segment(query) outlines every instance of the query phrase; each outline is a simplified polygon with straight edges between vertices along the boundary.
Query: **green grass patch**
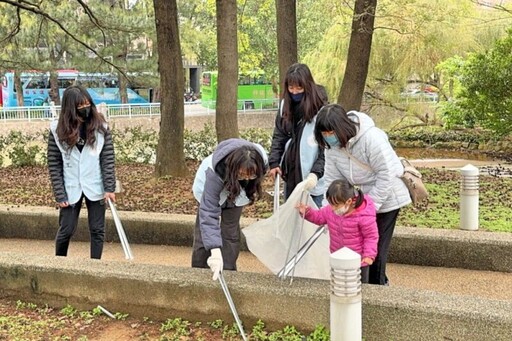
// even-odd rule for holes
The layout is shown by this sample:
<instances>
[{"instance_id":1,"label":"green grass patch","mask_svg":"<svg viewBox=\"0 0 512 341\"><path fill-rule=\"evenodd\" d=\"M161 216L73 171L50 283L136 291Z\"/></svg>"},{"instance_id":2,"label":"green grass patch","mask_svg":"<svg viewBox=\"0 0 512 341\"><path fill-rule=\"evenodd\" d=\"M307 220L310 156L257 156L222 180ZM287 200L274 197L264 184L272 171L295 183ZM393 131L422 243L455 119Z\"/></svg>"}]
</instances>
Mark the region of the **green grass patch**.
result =
<instances>
[{"instance_id":1,"label":"green grass patch","mask_svg":"<svg viewBox=\"0 0 512 341\"><path fill-rule=\"evenodd\" d=\"M459 171L422 168L422 172L424 182L430 194L429 202L418 207L408 206L401 210L397 225L403 226L450 229L456 229L460 227L460 188L461 176ZM487 175L480 175L479 204L479 217L480 229L489 231L512 232L512 178L500 178Z\"/></svg>"}]
</instances>

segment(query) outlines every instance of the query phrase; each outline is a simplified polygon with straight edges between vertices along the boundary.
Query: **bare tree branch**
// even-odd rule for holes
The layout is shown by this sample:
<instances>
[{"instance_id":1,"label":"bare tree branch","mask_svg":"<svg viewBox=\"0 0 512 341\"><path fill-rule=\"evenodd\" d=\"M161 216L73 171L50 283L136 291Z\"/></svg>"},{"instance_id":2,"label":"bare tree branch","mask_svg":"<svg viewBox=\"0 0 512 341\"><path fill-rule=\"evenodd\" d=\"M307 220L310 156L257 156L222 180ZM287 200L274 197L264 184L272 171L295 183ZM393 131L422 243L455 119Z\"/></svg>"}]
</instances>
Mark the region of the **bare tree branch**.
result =
<instances>
[{"instance_id":1,"label":"bare tree branch","mask_svg":"<svg viewBox=\"0 0 512 341\"><path fill-rule=\"evenodd\" d=\"M17 60L6 60L0 59L0 65L7 67L5 68L10 68L15 69L20 67L21 66L26 69L35 70L37 69L37 66L33 65L29 63Z\"/></svg>"},{"instance_id":2,"label":"bare tree branch","mask_svg":"<svg viewBox=\"0 0 512 341\"><path fill-rule=\"evenodd\" d=\"M87 4L86 4L81 0L76 0L81 6L82 7L92 23L99 29L101 33L103 38L103 43L105 47L106 43L106 36L104 30L103 32L103 27L100 23L100 22L96 17Z\"/></svg>"},{"instance_id":3,"label":"bare tree branch","mask_svg":"<svg viewBox=\"0 0 512 341\"><path fill-rule=\"evenodd\" d=\"M470 0L472 3L485 7L501 11L508 13L508 14L512 14L512 9L509 9L502 5L502 2L499 3L501 4L491 4L486 1L476 0Z\"/></svg>"},{"instance_id":4,"label":"bare tree branch","mask_svg":"<svg viewBox=\"0 0 512 341\"><path fill-rule=\"evenodd\" d=\"M0 43L3 43L8 41L18 34L20 32L21 20L20 14L20 10L21 9L17 8L16 13L16 23L14 27L4 39L0 40Z\"/></svg>"},{"instance_id":5,"label":"bare tree branch","mask_svg":"<svg viewBox=\"0 0 512 341\"><path fill-rule=\"evenodd\" d=\"M405 108L397 106L394 102L387 99L383 97L370 86L368 84L366 87L371 91L366 91L365 90L364 95L372 98L373 99L378 101L378 105L383 106L389 107L401 112L405 112L407 111Z\"/></svg>"},{"instance_id":6,"label":"bare tree branch","mask_svg":"<svg viewBox=\"0 0 512 341\"><path fill-rule=\"evenodd\" d=\"M111 66L117 70L126 77L125 72L115 64L109 61L99 54L98 54L96 50L89 46L89 45L78 38L72 33L65 28L59 21L55 19L47 13L39 9L39 5L23 0L0 0L0 3L5 3L26 11L39 15L47 19L57 25L59 28L76 42L84 47L104 62Z\"/></svg>"}]
</instances>

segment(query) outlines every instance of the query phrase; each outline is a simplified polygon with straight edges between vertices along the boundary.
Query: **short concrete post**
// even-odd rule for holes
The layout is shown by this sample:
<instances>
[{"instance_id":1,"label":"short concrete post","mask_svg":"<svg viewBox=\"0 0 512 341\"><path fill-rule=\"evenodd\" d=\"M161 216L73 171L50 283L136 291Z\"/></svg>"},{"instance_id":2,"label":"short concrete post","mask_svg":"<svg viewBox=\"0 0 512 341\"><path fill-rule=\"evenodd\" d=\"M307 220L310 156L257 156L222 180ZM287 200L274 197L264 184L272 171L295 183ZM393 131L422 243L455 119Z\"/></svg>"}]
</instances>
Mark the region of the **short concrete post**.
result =
<instances>
[{"instance_id":1,"label":"short concrete post","mask_svg":"<svg viewBox=\"0 0 512 341\"><path fill-rule=\"evenodd\" d=\"M107 105L105 102L102 102L97 105L97 111L102 114L105 119L108 120L109 118L108 106Z\"/></svg>"},{"instance_id":2,"label":"short concrete post","mask_svg":"<svg viewBox=\"0 0 512 341\"><path fill-rule=\"evenodd\" d=\"M332 341L360 341L362 338L362 304L360 268L361 258L359 254L345 247L330 255L331 277L330 316L330 332Z\"/></svg>"},{"instance_id":3,"label":"short concrete post","mask_svg":"<svg viewBox=\"0 0 512 341\"><path fill-rule=\"evenodd\" d=\"M50 109L50 111L52 115L52 119L56 119L58 118L57 109L54 101L50 101L49 103Z\"/></svg>"},{"instance_id":4,"label":"short concrete post","mask_svg":"<svg viewBox=\"0 0 512 341\"><path fill-rule=\"evenodd\" d=\"M470 164L469 164L461 168L462 180L461 178L460 199L460 229L473 231L478 230L479 226L479 172L478 168Z\"/></svg>"}]
</instances>

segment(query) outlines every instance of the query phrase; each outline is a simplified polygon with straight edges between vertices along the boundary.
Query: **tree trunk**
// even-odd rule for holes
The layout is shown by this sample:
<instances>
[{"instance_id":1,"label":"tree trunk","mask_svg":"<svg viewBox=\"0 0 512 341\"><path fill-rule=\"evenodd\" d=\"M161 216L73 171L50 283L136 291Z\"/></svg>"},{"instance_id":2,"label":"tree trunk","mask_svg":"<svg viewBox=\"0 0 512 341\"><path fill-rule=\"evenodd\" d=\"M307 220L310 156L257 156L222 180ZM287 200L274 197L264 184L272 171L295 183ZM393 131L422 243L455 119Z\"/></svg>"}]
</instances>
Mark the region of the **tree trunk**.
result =
<instances>
[{"instance_id":1,"label":"tree trunk","mask_svg":"<svg viewBox=\"0 0 512 341\"><path fill-rule=\"evenodd\" d=\"M238 137L237 104L238 74L237 11L237 0L216 0L217 39L218 67L218 85L216 105L216 129L218 143L229 138Z\"/></svg>"},{"instance_id":2,"label":"tree trunk","mask_svg":"<svg viewBox=\"0 0 512 341\"><path fill-rule=\"evenodd\" d=\"M117 73L118 79L118 89L120 98L120 102L124 104L128 103L127 87L128 83L126 77L120 72ZM126 68L123 69L126 70Z\"/></svg>"},{"instance_id":3,"label":"tree trunk","mask_svg":"<svg viewBox=\"0 0 512 341\"><path fill-rule=\"evenodd\" d=\"M277 41L279 69L279 81L280 87L279 92L284 91L281 88L285 78L286 72L290 65L295 64L298 60L296 12L296 0L276 0Z\"/></svg>"},{"instance_id":4,"label":"tree trunk","mask_svg":"<svg viewBox=\"0 0 512 341\"><path fill-rule=\"evenodd\" d=\"M338 102L346 110L359 110L361 105L365 87L369 64L374 26L375 14L377 4L377 0L356 0L354 10L351 36L348 51L347 62L344 76L339 96L338 97Z\"/></svg>"},{"instance_id":5,"label":"tree trunk","mask_svg":"<svg viewBox=\"0 0 512 341\"><path fill-rule=\"evenodd\" d=\"M21 71L15 71L13 77L14 84L14 88L16 92L17 106L24 106L24 100L23 87L21 79Z\"/></svg>"},{"instance_id":6,"label":"tree trunk","mask_svg":"<svg viewBox=\"0 0 512 341\"><path fill-rule=\"evenodd\" d=\"M158 65L160 76L161 99L160 103L161 115L160 128L155 167L155 176L160 177L169 175L179 177L189 175L185 162L184 149L184 113L183 90L184 86L183 69L178 26L178 13L176 0L153 0L154 5L158 52L159 58Z\"/></svg>"},{"instance_id":7,"label":"tree trunk","mask_svg":"<svg viewBox=\"0 0 512 341\"><path fill-rule=\"evenodd\" d=\"M50 86L49 95L50 101L53 101L54 105L58 105L57 106L61 104L60 99L59 89L58 78L58 72L54 70L50 71L50 75L49 82Z\"/></svg>"}]
</instances>

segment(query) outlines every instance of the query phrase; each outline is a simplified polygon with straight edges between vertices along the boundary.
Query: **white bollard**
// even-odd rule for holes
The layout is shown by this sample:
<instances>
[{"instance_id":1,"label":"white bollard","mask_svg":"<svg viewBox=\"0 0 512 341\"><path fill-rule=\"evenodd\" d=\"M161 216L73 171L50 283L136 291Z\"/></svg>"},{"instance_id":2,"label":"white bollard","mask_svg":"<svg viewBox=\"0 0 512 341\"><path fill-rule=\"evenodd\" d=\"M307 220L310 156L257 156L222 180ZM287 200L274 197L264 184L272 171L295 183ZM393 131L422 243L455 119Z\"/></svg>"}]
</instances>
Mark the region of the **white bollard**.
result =
<instances>
[{"instance_id":1,"label":"white bollard","mask_svg":"<svg viewBox=\"0 0 512 341\"><path fill-rule=\"evenodd\" d=\"M469 164L460 169L462 175L460 193L460 229L473 231L478 230L479 226L479 172L478 168L470 164Z\"/></svg>"},{"instance_id":2,"label":"white bollard","mask_svg":"<svg viewBox=\"0 0 512 341\"><path fill-rule=\"evenodd\" d=\"M362 338L362 308L361 279L360 270L361 258L359 254L346 247L344 247L330 255L331 277L330 312L330 327L331 341L360 341Z\"/></svg>"},{"instance_id":3,"label":"white bollard","mask_svg":"<svg viewBox=\"0 0 512 341\"><path fill-rule=\"evenodd\" d=\"M49 103L50 107L50 110L52 114L52 119L57 119L58 117L56 108L55 103L54 101L50 101Z\"/></svg>"},{"instance_id":4,"label":"white bollard","mask_svg":"<svg viewBox=\"0 0 512 341\"><path fill-rule=\"evenodd\" d=\"M105 102L100 102L96 107L98 112L102 114L105 119L108 119L108 108Z\"/></svg>"}]
</instances>

